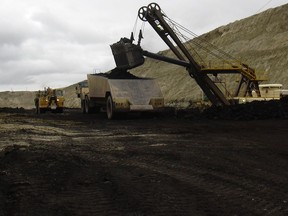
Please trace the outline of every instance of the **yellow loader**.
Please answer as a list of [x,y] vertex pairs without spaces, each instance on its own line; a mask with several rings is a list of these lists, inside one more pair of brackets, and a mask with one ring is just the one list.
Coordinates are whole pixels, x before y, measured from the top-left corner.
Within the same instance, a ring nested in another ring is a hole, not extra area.
[[64,101],[63,90],[59,89],[52,89],[48,87],[47,90],[45,87],[44,91],[40,91],[40,89],[36,94],[36,96],[34,100],[36,108],[36,113],[44,113],[47,111],[49,111],[57,113],[62,113],[64,109]]

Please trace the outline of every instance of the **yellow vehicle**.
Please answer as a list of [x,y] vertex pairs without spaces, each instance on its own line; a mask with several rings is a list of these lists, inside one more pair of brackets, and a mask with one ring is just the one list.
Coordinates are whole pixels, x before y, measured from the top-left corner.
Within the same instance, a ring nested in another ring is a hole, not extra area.
[[62,113],[64,108],[64,101],[63,90],[59,89],[52,89],[48,87],[47,90],[45,87],[44,91],[40,91],[40,89],[36,94],[36,96],[34,100],[36,108],[36,112],[39,113],[45,113],[46,111],[50,111],[60,113]]
[[120,113],[137,112],[152,112],[157,113],[164,109],[164,98],[160,88],[156,80],[147,78],[140,78],[133,75],[128,72],[119,71],[116,68],[109,73],[103,74],[87,74],[87,81],[79,83],[76,89],[76,94],[81,100],[81,104],[82,112],[85,113],[100,112],[101,110],[106,111],[108,119],[112,119],[116,115]]

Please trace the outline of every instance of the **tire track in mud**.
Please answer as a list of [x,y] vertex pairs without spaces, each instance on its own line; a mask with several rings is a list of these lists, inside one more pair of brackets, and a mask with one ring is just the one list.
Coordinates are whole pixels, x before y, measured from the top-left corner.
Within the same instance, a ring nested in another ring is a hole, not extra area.
[[[6,174],[4,182],[2,177],[1,185],[5,185],[5,196],[7,197],[4,210],[5,215],[17,215],[20,211],[22,215],[114,215],[118,215],[119,211],[115,206],[113,199],[114,191],[106,177],[107,173],[105,167],[99,163],[95,164],[73,155],[65,155],[66,160],[61,158],[63,157],[62,153],[55,155],[45,155],[44,160],[40,157],[31,148],[29,152],[17,149],[10,152],[5,159],[9,164],[3,167],[1,165],[1,170],[10,170],[10,173]],[[19,158],[15,164],[10,164],[12,158]],[[26,164],[25,168],[20,171],[19,164]],[[33,164],[29,164],[26,158],[33,159]]]
[[[15,182],[12,186],[11,184],[7,193],[10,200],[6,204],[6,209],[7,215],[17,215],[17,212],[21,212],[25,215],[76,215],[103,215],[103,213],[109,215],[118,215],[116,209],[113,210],[113,203],[110,197],[105,195],[103,191],[103,185],[99,184],[91,185],[84,183],[73,184],[67,191],[51,193],[50,184],[32,185],[25,183],[19,183]],[[46,209],[46,212],[41,212],[41,208]],[[43,200],[38,202],[37,197]]]
[[[186,155],[186,151],[175,156],[174,160],[180,158],[182,162],[171,163],[171,160],[161,158],[164,154],[160,153],[158,158],[156,152],[151,157],[151,151],[139,151],[134,149],[134,155],[132,154],[131,158],[125,159],[121,164],[128,167],[135,167],[151,171],[168,177],[177,180],[187,190],[198,191],[196,198],[199,202],[201,209],[205,209],[209,212],[218,215],[234,214],[247,215],[251,214],[270,215],[276,212],[280,215],[285,215],[287,211],[287,196],[282,186],[287,178],[277,175],[270,174],[269,180],[263,180],[261,176],[257,179],[255,175],[250,175],[246,173],[245,177],[238,173],[241,169],[241,167],[237,169],[237,163],[250,158],[244,158],[245,155],[241,154],[243,158],[238,158],[234,161],[229,160],[229,164],[215,161],[214,167],[223,167],[218,171],[214,171],[212,164],[199,163],[199,156],[194,154],[190,157]],[[181,196],[183,203],[179,205],[184,208],[194,195],[185,193]],[[193,158],[192,161],[186,161],[183,165],[183,158]],[[257,172],[263,176],[268,176],[265,170],[262,172]],[[166,138],[161,142],[166,144],[168,140],[171,141],[171,138]],[[208,209],[212,207],[214,202],[216,212]],[[166,156],[172,153],[164,150]],[[236,172],[232,170],[230,166],[235,166]],[[226,173],[227,164],[230,171]],[[176,197],[175,190],[171,196]],[[191,162],[195,161],[198,166],[196,166]],[[272,199],[278,195],[278,200]],[[268,186],[276,182],[271,188]],[[166,184],[164,188],[169,188]],[[161,139],[159,134],[158,140]],[[142,142],[148,143],[146,140]],[[150,136],[147,134],[146,138]]]
[[[166,189],[174,186],[167,183],[168,182],[176,180],[178,190],[182,190],[181,198],[177,200],[177,191],[173,191],[169,196],[174,198],[170,204],[177,204],[183,211],[187,210],[187,205],[191,207],[190,203],[197,203],[196,206],[200,209],[214,215],[264,215],[273,215],[276,211],[278,215],[286,215],[288,209],[285,200],[286,193],[282,191],[282,199],[278,197],[279,200],[273,200],[276,194],[280,195],[283,188],[270,189],[268,190],[263,189],[255,190],[257,183],[249,180],[239,178],[239,179],[223,175],[219,176],[219,173],[209,173],[209,175],[203,170],[200,171],[196,169],[192,168],[189,172],[183,171],[182,167],[172,166],[170,169],[166,161],[158,161],[156,165],[155,162],[141,159],[134,159],[123,164],[124,166],[131,167],[131,166],[147,170],[157,173],[157,176],[163,175],[164,183]],[[160,209],[165,209],[167,203]],[[187,212],[181,212],[185,215],[188,215]]]
[[[189,187],[196,188],[201,191],[199,194],[211,194],[207,197],[210,197],[211,203],[203,204],[212,207],[212,199],[216,197],[218,198],[218,209],[220,205],[223,209],[227,209],[227,206],[233,206],[233,209],[237,209],[226,214],[237,214],[240,212],[244,214],[255,214],[268,215],[276,212],[280,215],[285,215],[287,209],[285,191],[281,195],[280,191],[283,190],[282,186],[287,177],[275,176],[271,175],[270,182],[280,183],[279,186],[272,189],[267,190],[268,186],[263,183],[262,187],[267,189],[255,189],[255,186],[259,186],[259,179],[255,179],[254,175],[243,177],[236,172],[231,170],[231,166],[237,167],[237,163],[247,159],[239,157],[234,161],[230,159],[228,166],[229,172],[222,170],[222,173],[212,170],[213,165],[210,166],[204,163],[200,164],[196,157],[193,162],[198,162],[198,167],[193,166],[183,171],[183,165],[178,167],[173,164],[168,160],[153,157],[147,161],[147,157],[142,157],[140,156],[134,160],[122,164],[129,167],[134,166],[149,170],[166,175],[172,178],[189,185]],[[197,155],[187,156],[187,152],[182,152],[184,153],[174,156],[178,159],[183,160],[195,157]],[[280,195],[278,202],[270,199],[273,194]],[[165,137],[162,143],[173,140],[173,139]],[[148,155],[152,152],[145,152],[141,151],[141,155]],[[166,152],[165,155],[171,155],[171,152]],[[183,200],[188,201],[190,195]],[[194,175],[188,175],[185,173],[194,173]],[[149,133],[142,137],[149,137]],[[224,164],[224,169],[227,168],[227,164]],[[199,197],[204,197],[207,199],[204,195],[199,195]],[[147,140],[142,143],[150,143]],[[223,166],[223,162],[219,162],[221,166]],[[265,176],[265,169],[262,174]],[[161,135],[159,135],[158,140],[160,139]],[[138,155],[136,151],[134,155]],[[218,163],[215,167],[219,167]],[[174,171],[175,167],[178,171]],[[223,215],[222,213],[217,214],[219,215]],[[243,206],[243,199],[245,204]],[[240,171],[241,166],[238,170]]]
[[[146,121],[142,122],[144,126],[137,122],[129,121],[91,123],[87,116],[83,121],[69,116],[69,121],[62,115],[58,124],[52,116],[47,116],[29,119],[22,121],[20,117],[9,122],[25,125],[36,124],[35,128],[27,127],[21,130],[12,130],[13,137],[12,142],[17,143],[26,138],[27,145],[9,145],[10,149],[0,154],[0,182],[1,200],[5,200],[5,205],[0,204],[0,214],[5,210],[6,215],[19,215],[21,211],[25,215],[201,215],[287,215],[287,178],[285,151],[275,150],[262,144],[263,139],[244,140],[248,137],[242,137],[246,132],[231,134],[230,138],[225,138],[227,133],[219,133],[220,123],[210,125],[202,122],[199,128],[194,122],[191,127],[185,122],[165,121],[158,123]],[[237,127],[232,124],[222,128],[236,127],[232,129],[237,131]],[[45,133],[45,126],[52,129]],[[274,163],[265,163],[270,158]],[[8,141],[9,136],[3,137]],[[213,129],[216,124],[218,129]],[[211,137],[206,137],[208,132]]]

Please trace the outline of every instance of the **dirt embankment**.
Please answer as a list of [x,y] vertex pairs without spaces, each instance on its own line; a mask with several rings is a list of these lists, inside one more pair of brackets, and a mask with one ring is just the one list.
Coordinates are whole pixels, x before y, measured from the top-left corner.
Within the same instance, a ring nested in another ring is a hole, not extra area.
[[7,91],[5,92],[0,92],[0,106],[1,108],[5,107],[16,108],[20,108],[31,109],[35,107],[34,103],[35,93],[36,92],[22,91]]

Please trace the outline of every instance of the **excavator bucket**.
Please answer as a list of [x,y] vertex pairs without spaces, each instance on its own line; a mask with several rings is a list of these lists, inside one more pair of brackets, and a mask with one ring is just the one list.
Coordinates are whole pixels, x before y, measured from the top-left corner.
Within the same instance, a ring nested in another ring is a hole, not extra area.
[[141,47],[138,45],[132,44],[131,40],[127,38],[121,38],[119,42],[110,45],[114,58],[117,68],[122,69],[131,69],[141,65],[144,63],[144,58],[143,56]]

